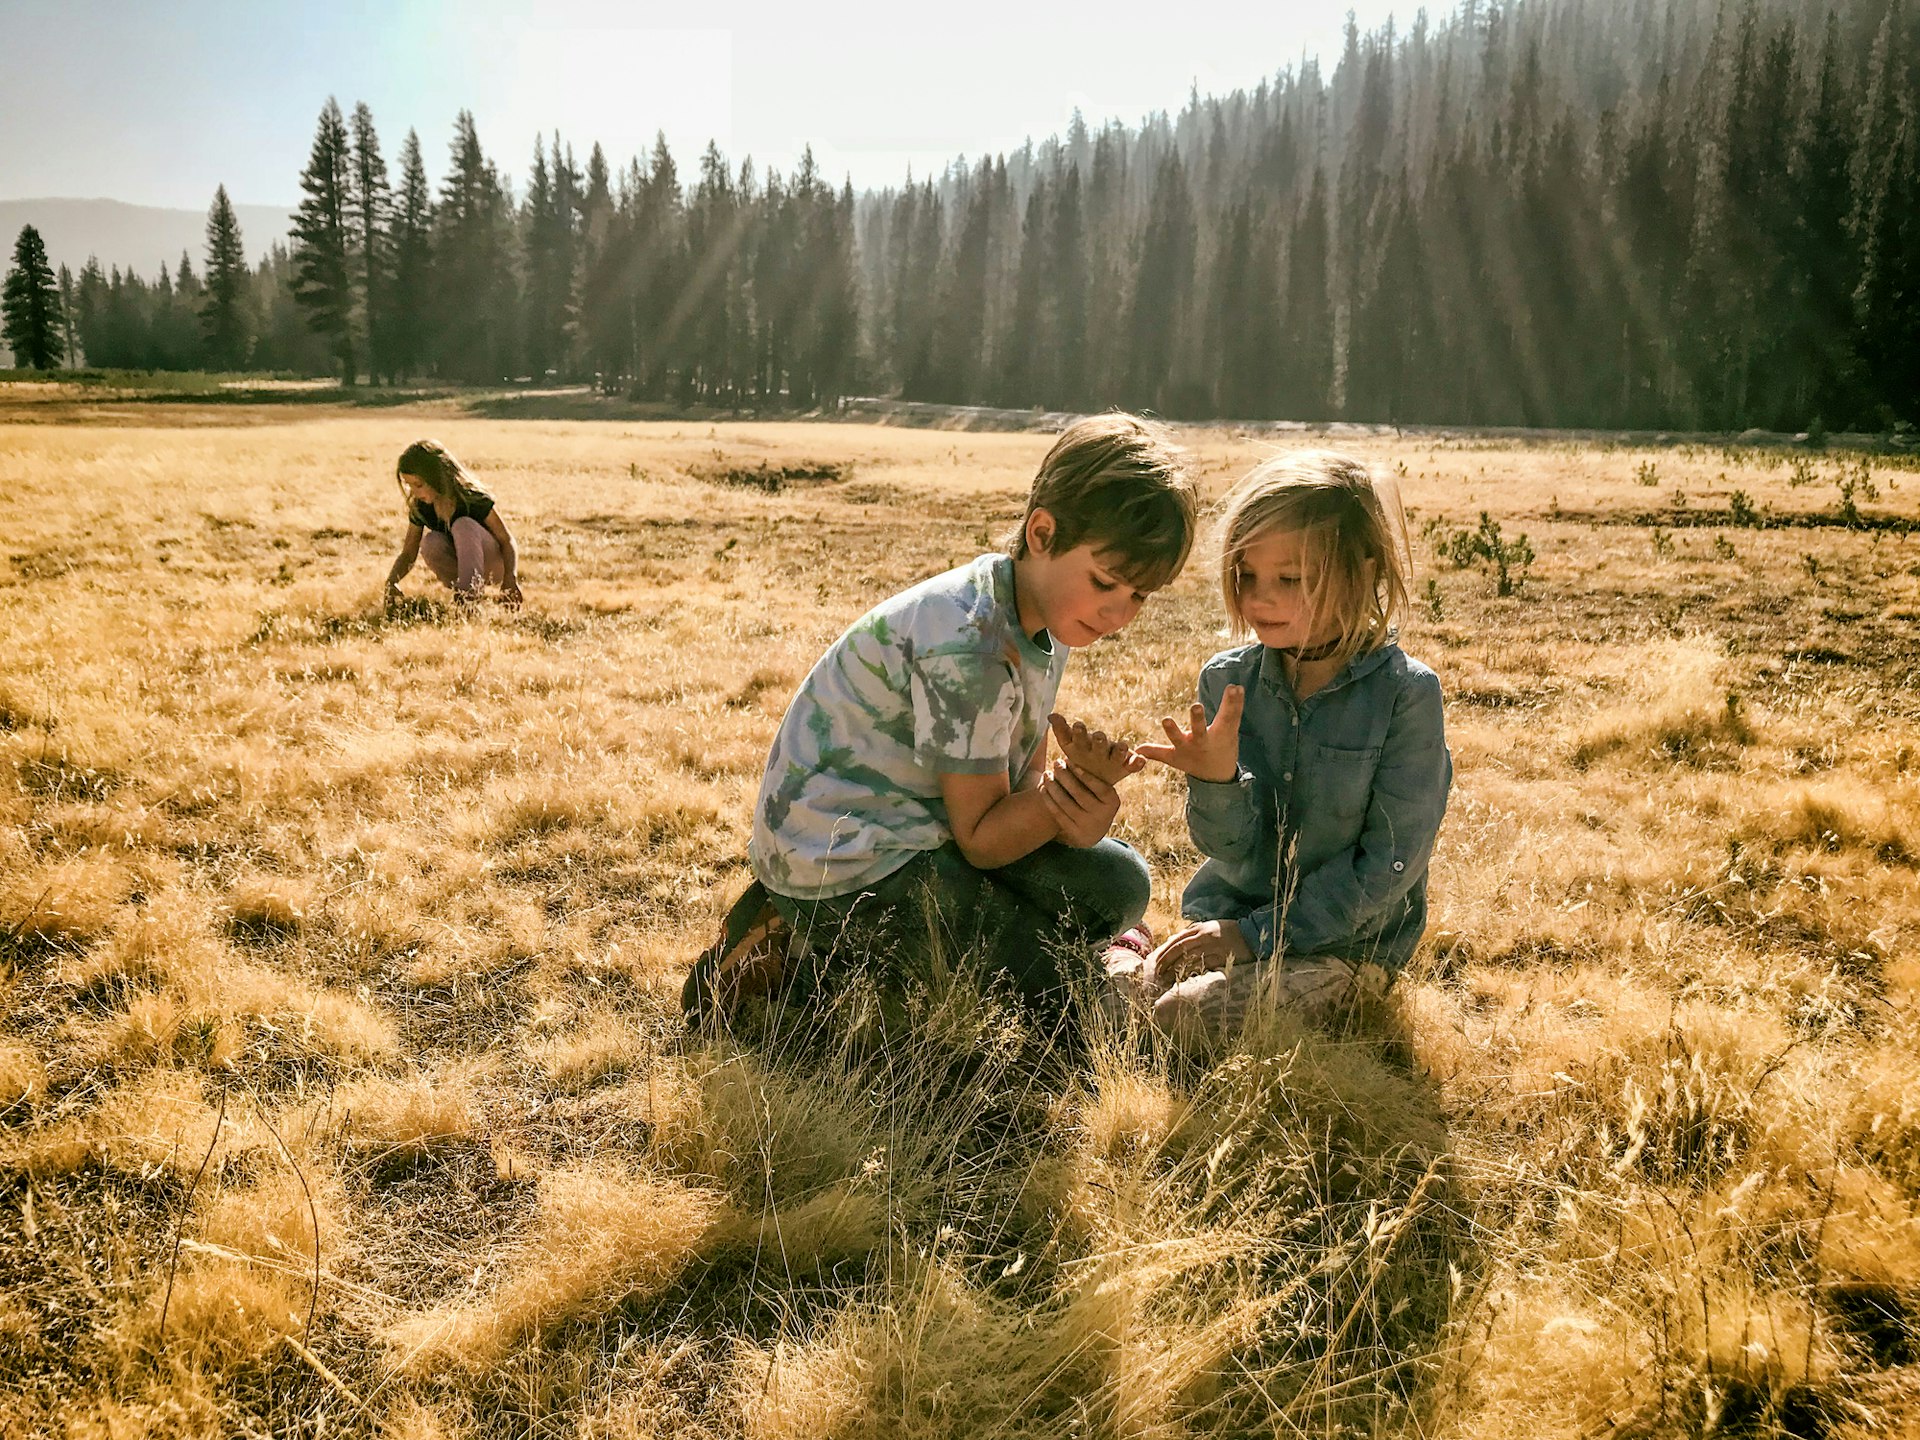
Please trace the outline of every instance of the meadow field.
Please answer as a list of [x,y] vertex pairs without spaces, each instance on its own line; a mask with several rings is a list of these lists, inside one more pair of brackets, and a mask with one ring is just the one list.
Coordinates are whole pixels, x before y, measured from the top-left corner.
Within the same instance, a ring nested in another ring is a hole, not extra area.
[[[749,811],[767,745],[792,690],[828,641],[875,600],[989,547],[1012,523],[1048,436],[813,424],[479,420],[442,401],[389,409],[140,403],[5,386],[0,429],[0,1432],[92,1439],[195,1435],[880,1437],[1325,1435],[1509,1437],[1892,1434],[1920,1426],[1920,462],[1859,451],[1431,436],[1186,434],[1211,496],[1277,445],[1337,443],[1398,478],[1413,518],[1416,609],[1402,642],[1441,673],[1457,781],[1432,872],[1433,929],[1403,980],[1328,1032],[1269,1017],[1217,1056],[1180,1057],[1101,1031],[1086,1058],[1042,1052],[1015,1015],[958,981],[926,999],[912,1046],[773,1048],[683,1031],[678,985],[742,881]],[[421,434],[443,439],[491,488],[520,541],[526,609],[455,611],[416,570],[403,612],[383,615],[380,586],[403,529],[392,461]],[[1222,621],[1205,555],[1124,633],[1074,657],[1062,708],[1141,740],[1186,702]],[[1119,832],[1152,860],[1162,929],[1193,866],[1175,775],[1130,779]]]

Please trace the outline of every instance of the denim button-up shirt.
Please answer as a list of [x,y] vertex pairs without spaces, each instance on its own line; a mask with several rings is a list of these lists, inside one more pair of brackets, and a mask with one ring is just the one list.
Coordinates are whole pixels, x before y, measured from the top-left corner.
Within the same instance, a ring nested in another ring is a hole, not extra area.
[[1321,954],[1374,962],[1396,973],[1412,954],[1426,923],[1426,882],[1433,843],[1445,808],[1453,768],[1444,737],[1441,692],[1436,674],[1389,642],[1358,657],[1304,702],[1296,700],[1278,652],[1253,644],[1216,655],[1201,672],[1198,697],[1211,721],[1228,686],[1245,687],[1237,778],[1226,783],[1189,779],[1187,818],[1193,841],[1209,857],[1184,890],[1181,910],[1190,919],[1231,919],[1239,925],[1255,957]]

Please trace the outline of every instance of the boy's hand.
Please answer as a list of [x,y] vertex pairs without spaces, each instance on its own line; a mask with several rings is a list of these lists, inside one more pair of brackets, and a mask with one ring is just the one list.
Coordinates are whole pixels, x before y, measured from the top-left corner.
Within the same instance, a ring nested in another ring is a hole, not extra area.
[[1123,742],[1108,739],[1104,732],[1088,730],[1083,722],[1067,722],[1062,715],[1049,714],[1049,726],[1060,748],[1062,757],[1077,770],[1111,786],[1120,780],[1145,768],[1146,761]]
[[1240,927],[1230,919],[1192,923],[1173,934],[1148,956],[1144,967],[1159,986],[1166,987],[1193,976],[1224,968],[1229,962],[1244,963],[1254,958]]
[[1091,848],[1107,835],[1119,810],[1119,795],[1111,784],[1090,775],[1078,772],[1064,759],[1056,759],[1042,778],[1039,789],[1059,830],[1059,840],[1074,848]]
[[1184,731],[1172,717],[1164,717],[1161,722],[1169,738],[1169,744],[1143,744],[1135,747],[1135,754],[1169,765],[1203,781],[1231,782],[1238,774],[1238,732],[1245,699],[1243,686],[1231,686],[1226,688],[1212,724],[1207,723],[1203,706],[1196,702],[1190,709],[1189,728]]

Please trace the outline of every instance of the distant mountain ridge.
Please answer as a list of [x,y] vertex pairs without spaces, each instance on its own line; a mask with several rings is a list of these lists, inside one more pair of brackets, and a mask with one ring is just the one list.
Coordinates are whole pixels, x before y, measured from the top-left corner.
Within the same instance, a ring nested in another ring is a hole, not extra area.
[[[107,199],[46,198],[0,200],[0,251],[9,256],[22,225],[31,224],[40,232],[54,266],[67,265],[76,275],[90,256],[96,256],[104,270],[116,265],[152,280],[163,263],[173,271],[183,250],[191,257],[196,272],[204,268],[207,212],[133,204]],[[234,205],[249,261],[257,263],[275,242],[287,239],[293,212],[280,207],[238,204]]]

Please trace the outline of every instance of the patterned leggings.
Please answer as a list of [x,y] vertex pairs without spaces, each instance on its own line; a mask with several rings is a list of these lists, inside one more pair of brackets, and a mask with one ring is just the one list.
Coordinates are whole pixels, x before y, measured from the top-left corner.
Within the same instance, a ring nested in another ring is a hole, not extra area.
[[1180,1040],[1214,1039],[1238,1030],[1257,1005],[1294,1010],[1311,1019],[1323,1018],[1349,1001],[1362,983],[1362,967],[1342,959],[1330,957],[1302,957],[1241,964],[1180,979],[1164,979],[1156,974],[1152,959],[1116,948],[1109,952],[1105,969],[1121,1004],[1117,1007],[1150,1018],[1153,1026]]
[[486,585],[502,585],[505,577],[504,557],[497,540],[483,524],[465,515],[453,521],[448,534],[428,528],[422,536],[418,554],[440,581],[463,594],[472,594]]

